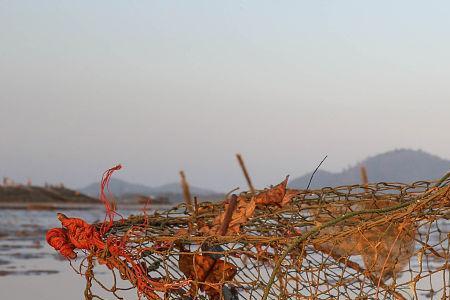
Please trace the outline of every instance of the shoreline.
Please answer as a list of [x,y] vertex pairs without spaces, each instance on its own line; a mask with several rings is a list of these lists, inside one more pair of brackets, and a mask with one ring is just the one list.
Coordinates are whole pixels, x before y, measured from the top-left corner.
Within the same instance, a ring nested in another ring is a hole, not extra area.
[[[104,209],[104,205],[101,203],[61,203],[53,202],[55,203],[43,202],[16,202],[12,203],[0,202],[0,210],[6,209],[23,210],[81,210]],[[139,210],[143,208],[144,204],[135,203],[125,204],[118,204],[120,210]],[[150,204],[150,207],[167,207],[174,204],[172,203],[162,204],[158,203]]]

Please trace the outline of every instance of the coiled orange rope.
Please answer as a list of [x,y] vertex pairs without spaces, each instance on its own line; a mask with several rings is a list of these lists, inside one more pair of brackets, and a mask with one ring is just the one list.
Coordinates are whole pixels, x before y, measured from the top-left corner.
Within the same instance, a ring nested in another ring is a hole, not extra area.
[[105,235],[112,226],[114,219],[114,215],[119,215],[113,208],[104,191],[108,187],[109,179],[114,171],[121,169],[121,165],[117,165],[104,173],[101,184],[100,200],[104,203],[106,212],[105,219],[99,231],[94,226],[79,218],[69,218],[61,213],[57,214],[63,228],[53,228],[48,231],[46,235],[47,242],[51,246],[67,259],[75,259],[77,255],[74,250],[78,249],[87,250],[95,256],[100,264],[105,264],[110,270],[117,269],[123,278],[128,280],[137,287],[139,295],[144,295],[149,299],[161,299],[154,291],[166,292],[172,289],[177,289],[190,283],[190,280],[184,280],[177,282],[165,282],[161,280],[151,278],[148,274],[146,268],[136,261],[130,253],[129,254],[126,247],[127,237],[118,238],[112,235],[106,238]]
[[74,251],[75,246],[71,243],[67,234],[67,230],[62,228],[53,228],[48,231],[46,235],[46,239],[48,243],[49,244],[63,256],[67,258],[72,259],[76,258],[77,254]]

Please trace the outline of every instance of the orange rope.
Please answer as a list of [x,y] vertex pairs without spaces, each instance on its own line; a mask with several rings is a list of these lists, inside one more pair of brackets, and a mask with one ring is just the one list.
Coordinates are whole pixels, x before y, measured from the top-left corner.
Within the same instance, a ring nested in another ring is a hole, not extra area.
[[178,289],[190,283],[190,280],[181,280],[177,282],[165,282],[151,279],[144,267],[135,260],[128,252],[126,246],[128,239],[127,235],[119,239],[112,235],[105,239],[105,235],[112,226],[114,219],[114,215],[119,215],[113,208],[105,193],[111,176],[114,171],[121,169],[121,165],[117,165],[104,173],[101,184],[100,201],[104,202],[106,213],[105,219],[99,231],[94,226],[79,218],[69,218],[61,213],[57,214],[63,228],[53,228],[48,231],[46,235],[47,242],[51,246],[67,259],[75,259],[77,255],[74,250],[79,249],[89,250],[96,256],[99,263],[104,264],[111,269],[116,269],[132,283],[136,286],[140,295],[144,295],[149,299],[161,299],[154,291],[166,292],[172,289]]
[[67,230],[66,230],[62,228],[52,228],[47,232],[46,237],[47,243],[49,244],[63,256],[72,259],[76,258],[77,255],[74,251],[75,246],[74,245],[70,243],[69,238],[67,235]]
[[[111,177],[114,172],[121,169],[122,165],[119,164],[105,171],[102,177],[100,191],[100,200],[105,206],[106,213],[104,221],[100,230],[103,235],[111,228],[114,219],[114,215],[119,215],[123,219],[121,215],[117,213],[109,200],[105,192],[105,188],[109,193],[109,182]],[[109,221],[108,223],[106,222],[107,218]]]

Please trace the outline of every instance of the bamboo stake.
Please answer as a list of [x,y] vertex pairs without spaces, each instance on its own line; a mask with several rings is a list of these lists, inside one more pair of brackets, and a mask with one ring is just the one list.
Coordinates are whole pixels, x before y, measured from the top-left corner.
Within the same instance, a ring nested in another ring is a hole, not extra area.
[[368,179],[367,170],[365,166],[361,166],[360,168],[360,172],[362,184],[363,184],[365,188],[368,188],[368,182],[369,184]]
[[236,154],[237,159],[242,170],[245,178],[249,187],[250,190],[252,194],[255,194],[255,190],[248,172],[242,157],[241,154]]
[[225,213],[224,219],[219,230],[219,235],[222,236],[226,235],[230,223],[232,218],[233,213],[237,206],[237,196],[234,194],[232,194],[230,199],[228,207]]
[[194,212],[195,220],[197,216],[198,216],[199,208],[198,200],[196,196],[194,196]]
[[189,186],[187,181],[186,178],[184,171],[180,171],[181,180],[181,184],[183,192],[183,195],[187,210],[191,213],[193,212],[191,197]]

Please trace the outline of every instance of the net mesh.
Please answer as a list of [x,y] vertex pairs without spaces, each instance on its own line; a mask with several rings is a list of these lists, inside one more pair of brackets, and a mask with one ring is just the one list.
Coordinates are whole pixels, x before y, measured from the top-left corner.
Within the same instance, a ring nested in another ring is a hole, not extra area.
[[123,299],[125,290],[136,290],[139,298],[157,299],[349,299],[446,299],[450,297],[449,249],[450,181],[447,176],[439,181],[422,181],[411,184],[384,183],[344,186],[314,190],[294,190],[286,188],[287,179],[276,186],[260,191],[247,192],[231,196],[219,203],[201,202],[182,204],[167,210],[133,216],[112,222],[107,221],[97,224],[81,224],[82,220],[59,215],[65,235],[58,235],[60,244],[56,243],[56,235],[46,236],[49,243],[62,253],[63,244],[79,253],[84,252],[83,259],[73,260],[73,254],[65,256],[71,259],[75,270],[86,279],[85,299],[103,299],[98,290],[106,290],[112,299]]

